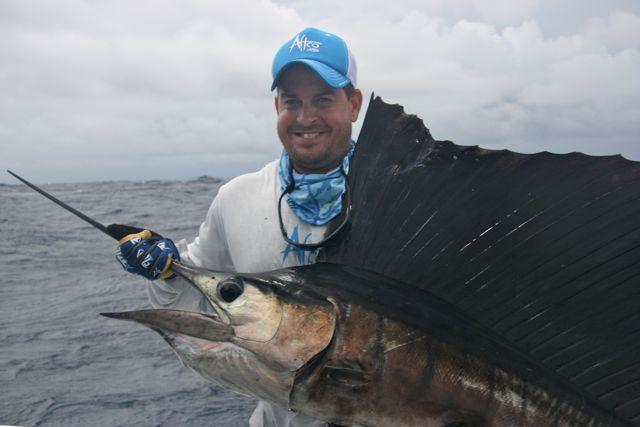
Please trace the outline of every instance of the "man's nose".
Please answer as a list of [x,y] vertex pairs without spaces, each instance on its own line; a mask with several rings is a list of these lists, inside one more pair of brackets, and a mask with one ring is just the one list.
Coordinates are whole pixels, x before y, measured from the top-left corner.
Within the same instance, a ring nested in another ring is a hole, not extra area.
[[298,111],[297,121],[301,124],[307,126],[312,124],[316,122],[317,118],[317,108],[313,105],[309,103],[305,103]]

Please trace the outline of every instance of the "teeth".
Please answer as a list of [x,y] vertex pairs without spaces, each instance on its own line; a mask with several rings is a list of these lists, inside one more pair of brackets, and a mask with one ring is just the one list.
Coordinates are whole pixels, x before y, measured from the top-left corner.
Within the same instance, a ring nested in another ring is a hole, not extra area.
[[319,133],[304,133],[303,132],[302,137],[306,139],[307,138],[311,139],[312,138],[316,138],[321,134]]

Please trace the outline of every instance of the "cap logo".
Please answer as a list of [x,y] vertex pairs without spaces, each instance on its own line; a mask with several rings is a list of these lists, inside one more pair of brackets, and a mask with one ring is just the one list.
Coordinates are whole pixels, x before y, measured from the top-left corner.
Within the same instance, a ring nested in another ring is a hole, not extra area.
[[306,34],[301,34],[303,35],[297,34],[290,47],[290,53],[295,46],[301,51],[315,52],[319,52],[319,49],[322,44],[321,42],[310,40],[308,40]]

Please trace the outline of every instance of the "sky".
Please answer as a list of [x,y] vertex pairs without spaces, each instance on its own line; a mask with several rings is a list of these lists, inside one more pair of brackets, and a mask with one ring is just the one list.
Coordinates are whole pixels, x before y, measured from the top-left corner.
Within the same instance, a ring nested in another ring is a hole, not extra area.
[[[622,154],[629,159],[640,160],[640,4],[637,0],[503,0],[364,1],[252,0],[217,1],[193,0],[0,0],[0,165],[38,183],[119,180],[188,179],[204,175],[227,178],[258,169],[279,155],[281,148],[275,129],[276,119],[271,86],[271,63],[278,48],[303,28],[313,26],[338,34],[347,41],[358,62],[358,84],[368,99],[373,91],[387,102],[402,104],[407,112],[421,116],[434,138],[469,145],[531,153],[545,150],[558,153],[579,151],[594,155]],[[0,183],[16,183],[4,170],[0,174]],[[356,136],[362,123],[362,114],[354,129]]]

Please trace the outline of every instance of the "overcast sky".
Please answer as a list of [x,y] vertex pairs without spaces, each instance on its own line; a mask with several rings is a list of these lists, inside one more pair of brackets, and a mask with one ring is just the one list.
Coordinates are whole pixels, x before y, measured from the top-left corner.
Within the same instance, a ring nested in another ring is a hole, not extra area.
[[372,91],[422,118],[436,139],[448,139],[460,144],[529,152],[547,150],[555,152],[579,151],[598,155],[619,153],[640,161],[640,3],[636,0],[527,0],[347,1],[343,0],[285,1],[255,0],[214,1],[0,0],[0,175],[0,183],[16,182],[3,171],[9,168],[37,182],[68,182],[123,179],[185,179],[205,175],[228,177],[255,170],[280,154],[280,143],[276,134],[270,70],[272,58],[279,46],[304,27],[315,26],[341,35],[348,42],[358,61],[359,84],[368,99]]

